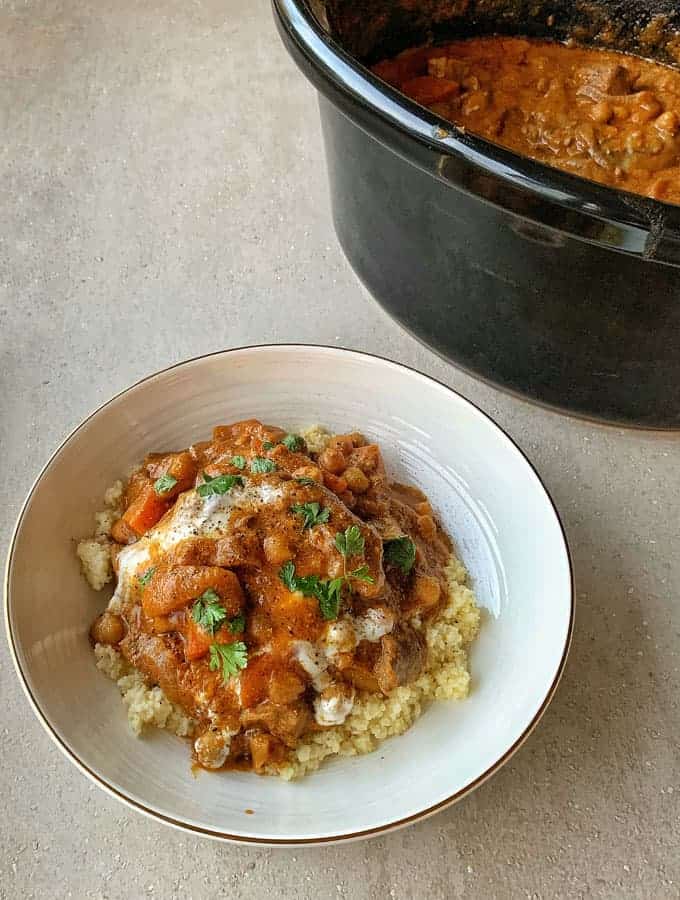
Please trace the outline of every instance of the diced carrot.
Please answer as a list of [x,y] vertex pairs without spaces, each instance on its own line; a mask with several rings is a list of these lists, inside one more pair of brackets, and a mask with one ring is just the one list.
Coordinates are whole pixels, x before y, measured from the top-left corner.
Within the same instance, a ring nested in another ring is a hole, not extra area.
[[213,637],[205,630],[190,618],[189,618],[185,627],[185,656],[188,661],[196,660],[204,656],[208,653],[210,646],[213,641]]
[[168,499],[192,487],[196,476],[197,467],[193,458],[187,450],[177,453],[172,453],[147,458],[147,470],[152,481],[166,474],[171,476],[178,482],[163,496]]
[[403,82],[401,89],[405,94],[423,105],[427,105],[443,100],[459,92],[459,83],[446,79],[429,76],[419,76]]
[[123,515],[122,520],[139,536],[143,535],[160,520],[169,507],[169,502],[157,494],[152,484],[147,484],[138,495]]
[[209,651],[211,644],[229,644],[243,639],[243,633],[233,633],[227,625],[220,628],[212,635],[198,624],[188,615],[184,628],[185,642],[185,657],[189,662],[204,657]]

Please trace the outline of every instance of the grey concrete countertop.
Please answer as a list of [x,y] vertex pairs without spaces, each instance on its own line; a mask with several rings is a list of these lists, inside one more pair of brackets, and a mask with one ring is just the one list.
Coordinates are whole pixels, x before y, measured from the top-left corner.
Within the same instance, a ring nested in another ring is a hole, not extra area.
[[4,640],[0,649],[0,797],[0,898],[83,898],[303,898],[604,897],[677,898],[680,894],[680,563],[677,540],[680,438],[602,428],[559,417],[496,393],[438,360],[395,326],[360,289],[332,234],[315,96],[279,45],[266,0],[106,2],[8,2],[0,7],[0,261],[1,443],[0,525],[5,546],[21,502],[38,469],[65,434],[102,401],[140,377],[180,359],[229,346],[276,341],[313,341],[366,349],[410,364],[445,381],[488,411],[517,440],[540,471],[564,519],[576,567],[577,623],[572,652],[559,692],[535,734],[499,774],[462,803],[416,826],[371,842],[319,849],[261,850],[200,841],[144,819],[97,790],[62,757],[36,722],[17,683]]

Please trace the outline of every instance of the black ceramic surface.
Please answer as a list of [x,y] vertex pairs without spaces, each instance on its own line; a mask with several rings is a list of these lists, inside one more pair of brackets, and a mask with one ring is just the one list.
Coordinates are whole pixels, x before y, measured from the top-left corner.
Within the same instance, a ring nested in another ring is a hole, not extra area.
[[679,208],[598,186],[537,164],[474,137],[465,136],[375,79],[326,34],[302,0],[274,0],[284,40],[303,70],[318,87],[336,231],[347,258],[368,289],[399,322],[449,360],[486,379],[542,403],[603,420],[648,427],[680,428],[680,273]]

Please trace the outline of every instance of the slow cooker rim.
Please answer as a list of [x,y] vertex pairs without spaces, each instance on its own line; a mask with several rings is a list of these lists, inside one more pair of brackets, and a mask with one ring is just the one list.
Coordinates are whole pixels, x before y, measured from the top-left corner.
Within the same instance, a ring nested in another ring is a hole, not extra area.
[[[520,187],[532,194],[534,199],[553,207],[557,205],[589,219],[610,224],[631,237],[630,245],[622,246],[583,236],[572,235],[590,243],[605,244],[611,249],[663,264],[679,265],[680,261],[673,250],[680,237],[680,207],[651,198],[599,184],[530,159],[459,128],[406,97],[374,74],[340,45],[331,35],[324,31],[306,0],[271,0],[280,27],[327,84],[351,102],[374,114],[409,139],[425,144],[443,156],[463,160],[470,166],[514,188]],[[660,249],[659,235],[671,232],[671,258],[666,259]],[[351,73],[351,85],[338,71],[345,66]],[[404,115],[395,115],[395,109],[405,113],[414,124],[408,125]],[[330,54],[335,65],[330,66],[326,57]],[[542,223],[559,231],[561,226]],[[638,208],[643,208],[648,216],[641,215]],[[655,251],[648,253],[648,245],[653,245]]]

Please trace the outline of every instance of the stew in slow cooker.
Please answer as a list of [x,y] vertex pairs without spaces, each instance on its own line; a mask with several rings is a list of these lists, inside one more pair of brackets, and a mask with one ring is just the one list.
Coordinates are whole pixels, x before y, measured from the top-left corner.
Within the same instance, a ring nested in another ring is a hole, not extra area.
[[461,127],[523,155],[593,181],[668,202],[680,204],[680,71],[629,54],[537,40],[494,36],[462,40],[440,46],[412,49],[372,67],[376,74],[414,100]]

